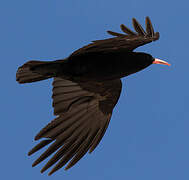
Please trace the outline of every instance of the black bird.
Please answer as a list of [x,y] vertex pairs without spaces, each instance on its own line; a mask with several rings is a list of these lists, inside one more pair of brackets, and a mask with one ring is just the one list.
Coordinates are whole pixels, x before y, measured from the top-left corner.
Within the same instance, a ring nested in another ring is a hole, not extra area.
[[110,31],[106,31],[115,37],[107,39],[94,41],[90,44],[81,48],[74,52],[68,57],[64,59],[48,62],[34,61],[30,61],[19,67],[16,76],[16,80],[20,83],[29,83],[42,80],[49,78],[54,78],[53,83],[53,101],[54,113],[57,117],[47,125],[36,135],[35,140],[43,139],[42,141],[29,151],[28,155],[32,154],[49,144],[51,144],[41,156],[31,166],[35,166],[52,154],[56,152],[41,170],[43,172],[56,163],[48,175],[50,175],[68,163],[65,169],[68,169],[74,165],[84,156],[87,151],[92,152],[100,142],[108,126],[112,113],[113,109],[117,102],[121,92],[122,84],[120,78],[124,77],[137,72],[147,67],[152,64],[158,64],[171,65],[166,62],[158,59],[153,58],[150,54],[139,52],[132,52],[135,48],[159,39],[159,33],[154,31],[149,17],[146,17],[146,32],[142,27],[133,17],[133,26],[136,32],[134,32],[122,24],[121,29],[125,34]]

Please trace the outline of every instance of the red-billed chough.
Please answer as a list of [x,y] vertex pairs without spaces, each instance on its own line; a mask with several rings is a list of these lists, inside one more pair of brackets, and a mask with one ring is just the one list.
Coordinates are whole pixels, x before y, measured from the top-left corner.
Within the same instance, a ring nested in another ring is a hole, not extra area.
[[29,83],[42,80],[49,78],[54,78],[53,83],[53,101],[54,113],[57,117],[47,125],[36,135],[35,140],[43,139],[28,153],[30,155],[48,145],[50,146],[45,151],[33,164],[34,167],[49,156],[53,154],[52,158],[48,161],[41,171],[43,172],[55,164],[49,175],[53,173],[68,163],[65,169],[69,169],[83,157],[87,151],[92,152],[99,143],[107,128],[112,114],[113,109],[117,102],[121,92],[122,84],[120,78],[124,77],[137,72],[147,67],[152,64],[159,64],[170,65],[166,62],[155,58],[148,54],[140,52],[132,52],[135,48],[159,39],[159,33],[154,31],[149,17],[146,17],[146,31],[133,17],[133,26],[136,32],[131,30],[122,24],[121,29],[125,34],[110,31],[106,31],[115,37],[112,38],[93,41],[92,43],[77,50],[68,57],[64,59],[49,62],[35,61],[30,61],[19,67],[16,76],[16,80],[20,83]]

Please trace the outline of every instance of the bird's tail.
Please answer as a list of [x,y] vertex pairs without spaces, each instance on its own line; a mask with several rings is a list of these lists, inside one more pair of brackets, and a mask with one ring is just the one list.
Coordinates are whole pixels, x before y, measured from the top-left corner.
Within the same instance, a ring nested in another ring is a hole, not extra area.
[[16,80],[20,83],[29,83],[38,81],[47,79],[53,77],[57,75],[57,73],[61,71],[62,64],[64,64],[63,60],[60,60],[56,61],[49,62],[45,61],[29,61],[18,68],[16,75]]

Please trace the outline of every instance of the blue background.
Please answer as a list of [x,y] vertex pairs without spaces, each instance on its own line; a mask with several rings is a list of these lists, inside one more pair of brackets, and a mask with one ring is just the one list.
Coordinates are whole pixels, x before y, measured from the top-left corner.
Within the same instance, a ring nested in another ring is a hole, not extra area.
[[[73,180],[77,179],[104,180],[126,179],[131,180],[155,180],[164,179],[177,180],[189,180],[189,119],[189,101],[188,68],[189,64],[188,47],[189,14],[188,10],[189,4],[187,0],[174,1],[168,0],[161,0],[157,1],[147,0],[140,1],[136,0],[59,0],[5,0],[0,2],[0,58],[1,64],[0,69],[1,87],[0,100],[1,118],[0,135],[1,139],[0,158],[1,179],[14,179],[24,180],[45,179],[60,179]],[[15,74],[18,67],[30,59],[45,60],[53,60],[66,57],[72,52],[93,40],[111,37],[105,31],[110,30],[120,32],[119,25],[123,23],[131,27],[131,18],[135,17],[142,25],[147,14],[151,19],[155,29],[160,32],[160,40],[137,49],[151,54],[155,57],[168,61],[172,66],[153,65],[138,73],[123,79],[123,87],[121,97],[114,111],[109,128],[97,149],[90,155],[86,155],[78,164],[68,171],[60,170],[48,178],[47,173],[41,174],[40,170],[43,163],[34,168],[30,166],[39,153],[28,158],[27,151],[35,144],[33,139],[36,133],[46,124],[54,118],[53,113],[51,95],[51,85],[52,79],[32,84],[19,85],[15,80]]]

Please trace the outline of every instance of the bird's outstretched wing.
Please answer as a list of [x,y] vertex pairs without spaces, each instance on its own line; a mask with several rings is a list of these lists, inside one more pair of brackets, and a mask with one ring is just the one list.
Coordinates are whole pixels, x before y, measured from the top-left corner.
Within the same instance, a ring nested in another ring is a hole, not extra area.
[[[120,95],[122,85],[120,79],[109,82],[105,82],[99,86],[99,84],[92,84],[88,83],[84,84],[78,84],[71,81],[65,80],[61,78],[54,78],[53,87],[53,96],[54,115],[59,115],[36,135],[35,140],[38,140],[42,138],[45,138],[31,150],[28,154],[30,155],[39,150],[45,146],[51,143],[51,144],[46,150],[33,164],[33,166],[38,164],[52,154],[53,154],[52,158],[50,159],[42,169],[41,172],[43,172],[56,163],[56,164],[50,172],[49,175],[50,175],[65,165],[69,160],[69,162],[65,169],[72,167],[76,163],[84,156],[87,151],[92,152],[96,147],[100,141],[104,134],[108,126],[112,113],[112,111],[118,100]],[[54,154],[52,153],[57,152]]]
[[121,24],[121,29],[125,34],[115,32],[111,31],[106,31],[110,34],[116,37],[102,40],[97,40],[90,44],[79,49],[70,55],[72,56],[76,56],[85,53],[106,53],[115,51],[119,52],[120,51],[125,51],[123,52],[132,51],[138,47],[146,44],[159,39],[159,32],[155,33],[150,19],[149,17],[146,17],[146,32],[134,17],[132,20],[134,28],[136,32],[135,32],[131,30],[127,27],[125,25]]

